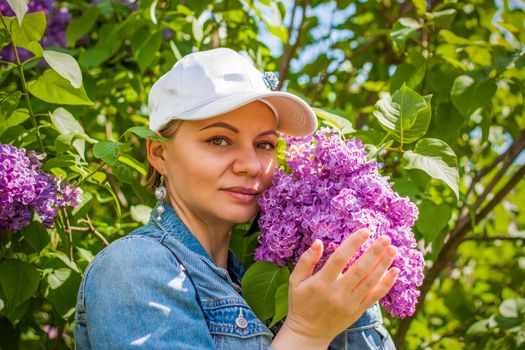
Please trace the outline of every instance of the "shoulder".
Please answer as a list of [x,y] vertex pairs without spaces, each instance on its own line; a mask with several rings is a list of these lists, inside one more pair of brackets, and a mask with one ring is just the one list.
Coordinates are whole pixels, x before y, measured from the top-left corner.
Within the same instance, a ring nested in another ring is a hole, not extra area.
[[157,257],[165,255],[161,254],[167,249],[160,243],[158,239],[149,236],[141,235],[131,234],[113,242],[98,253],[91,263],[91,268],[104,262],[110,261],[115,263],[121,260],[125,260],[124,262],[144,261],[145,256]]
[[147,235],[135,234],[131,234],[113,242],[98,253],[86,269],[84,273],[84,283],[87,287],[97,285],[114,285],[118,283],[126,285],[148,280],[157,280],[172,279],[174,274],[180,273],[180,267],[168,249],[160,243],[160,239]]

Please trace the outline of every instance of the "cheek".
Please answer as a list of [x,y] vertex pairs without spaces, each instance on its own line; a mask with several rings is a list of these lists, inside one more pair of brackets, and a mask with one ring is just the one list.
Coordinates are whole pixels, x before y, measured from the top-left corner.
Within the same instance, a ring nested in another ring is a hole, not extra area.
[[263,170],[262,180],[264,188],[265,189],[269,188],[271,186],[273,177],[276,172],[276,166],[277,162],[276,158],[273,158],[265,164],[265,166]]

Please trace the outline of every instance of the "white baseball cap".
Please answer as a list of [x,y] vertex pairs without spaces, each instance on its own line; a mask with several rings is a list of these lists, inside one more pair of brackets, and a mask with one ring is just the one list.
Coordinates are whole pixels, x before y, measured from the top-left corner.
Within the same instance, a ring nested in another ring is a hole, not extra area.
[[300,98],[290,93],[278,91],[272,91],[269,87],[276,83],[269,75],[263,74],[254,67],[250,60],[233,50],[226,48],[217,48],[210,50],[197,52],[186,55],[175,64],[171,70],[154,83],[149,94],[148,105],[150,130],[157,131],[161,129],[174,119],[185,120],[201,120],[211,118],[226,113],[256,100],[260,100],[265,103],[273,110],[278,122],[278,131],[293,136],[304,136],[313,133],[317,127],[317,120],[314,112],[310,106]]

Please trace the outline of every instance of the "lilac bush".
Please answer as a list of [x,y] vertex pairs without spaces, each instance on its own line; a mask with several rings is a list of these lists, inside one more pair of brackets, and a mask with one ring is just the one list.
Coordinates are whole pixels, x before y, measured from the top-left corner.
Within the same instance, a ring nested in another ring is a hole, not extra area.
[[[65,35],[68,23],[72,20],[72,16],[69,12],[68,8],[64,6],[58,7],[57,8],[55,0],[31,0],[28,4],[28,13],[43,11],[46,17],[47,24],[44,36],[41,42],[42,47],[56,46],[67,47]],[[13,46],[9,45],[0,51],[0,57],[5,60],[12,62],[15,62],[15,58],[12,47]],[[4,16],[15,16],[15,14],[12,10],[7,1],[2,1],[0,4],[0,13]],[[17,48],[21,62],[22,61],[26,60],[33,55],[31,52],[22,48]]]
[[10,145],[0,144],[0,231],[16,232],[29,224],[33,210],[38,214],[43,224],[48,227],[52,226],[58,209],[70,205],[75,208],[81,200],[82,190],[41,170],[41,160],[45,159],[45,154],[40,154]]
[[323,240],[325,250],[317,269],[321,267],[328,258],[347,237],[360,228],[368,228],[372,236],[350,260],[350,265],[379,237],[387,234],[398,249],[398,254],[391,266],[400,268],[399,277],[391,290],[380,302],[391,315],[403,318],[413,314],[419,293],[417,287],[422,284],[424,262],[422,254],[416,250],[416,242],[411,229],[418,216],[418,208],[406,198],[402,198],[392,189],[387,177],[379,175],[376,161],[367,161],[364,145],[357,139],[342,140],[337,132],[324,128],[311,137],[299,138],[287,138],[286,163],[287,171],[279,169],[273,179],[273,186],[264,192],[259,204],[261,208],[259,246],[255,253],[256,260],[266,260],[282,266],[289,264],[295,265],[303,252],[308,249],[315,239]]

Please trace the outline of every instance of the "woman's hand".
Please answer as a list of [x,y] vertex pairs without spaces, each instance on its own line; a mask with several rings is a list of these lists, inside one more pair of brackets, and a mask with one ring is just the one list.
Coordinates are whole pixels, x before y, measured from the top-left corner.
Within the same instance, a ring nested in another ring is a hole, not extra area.
[[289,298],[289,310],[285,323],[275,338],[272,346],[277,349],[299,348],[304,349],[326,349],[331,341],[335,337],[353,323],[372,305],[386,294],[393,285],[399,272],[397,268],[388,269],[397,254],[397,249],[390,244],[390,238],[386,236],[380,237],[345,273],[341,272],[354,254],[368,238],[370,234],[368,230],[361,229],[346,239],[330,257],[322,268],[317,273],[312,274],[315,266],[323,254],[323,243],[317,239],[308,250],[303,253],[290,277]]

